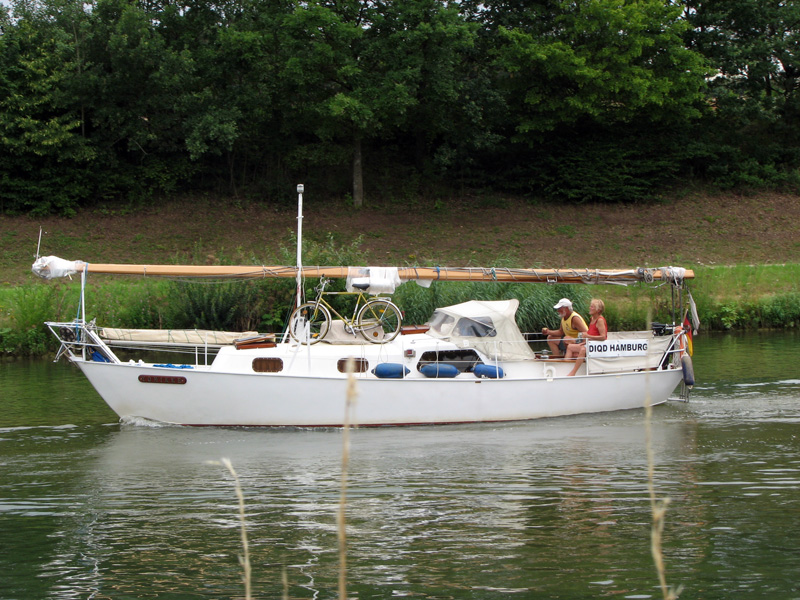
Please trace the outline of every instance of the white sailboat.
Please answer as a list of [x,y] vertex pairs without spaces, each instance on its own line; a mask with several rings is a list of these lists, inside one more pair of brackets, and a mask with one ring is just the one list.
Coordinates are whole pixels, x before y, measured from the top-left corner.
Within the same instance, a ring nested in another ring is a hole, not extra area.
[[[274,337],[247,333],[226,337],[217,332],[148,332],[104,329],[87,320],[83,312],[75,321],[46,323],[61,344],[57,358],[65,357],[79,368],[116,415],[176,424],[202,426],[267,426],[334,427],[345,425],[348,376],[357,380],[358,397],[348,420],[361,426],[443,424],[511,421],[639,408],[666,402],[680,385],[684,396],[694,382],[685,329],[678,321],[645,331],[609,332],[606,342],[587,344],[586,360],[574,377],[567,377],[575,362],[551,358],[529,341],[514,321],[518,300],[489,302],[472,301],[437,309],[425,327],[401,328],[399,335],[358,336],[340,321],[332,321],[321,341],[299,316],[289,324],[293,334]],[[405,281],[496,281],[602,284],[663,283],[682,293],[693,272],[675,267],[615,270],[589,269],[492,269],[470,268],[302,267],[298,248],[298,266],[240,266],[121,265],[66,261],[52,256],[39,258],[32,269],[46,279],[80,273],[83,290],[90,273],[140,274],[150,276],[290,277],[298,279],[322,277],[347,277],[349,286],[357,279],[366,292],[389,289]],[[195,348],[194,363],[178,365],[141,359],[121,360],[116,349],[121,344],[152,350],[178,346]],[[207,359],[210,348],[217,350],[212,361]]]

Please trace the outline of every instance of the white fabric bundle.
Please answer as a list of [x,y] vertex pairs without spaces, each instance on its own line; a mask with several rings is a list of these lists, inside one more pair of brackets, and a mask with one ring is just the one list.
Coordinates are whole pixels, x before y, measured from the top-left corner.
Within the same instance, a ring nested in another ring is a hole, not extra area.
[[[351,292],[364,291],[370,295],[385,294],[392,294],[402,282],[400,279],[397,267],[367,267],[365,268],[350,268],[348,272],[347,283],[347,291]],[[353,283],[361,285],[367,282],[369,287],[365,290],[358,289],[353,287]]]
[[86,263],[82,261],[70,261],[53,256],[39,257],[32,266],[33,273],[40,277],[47,279],[51,279],[74,275],[85,269]]

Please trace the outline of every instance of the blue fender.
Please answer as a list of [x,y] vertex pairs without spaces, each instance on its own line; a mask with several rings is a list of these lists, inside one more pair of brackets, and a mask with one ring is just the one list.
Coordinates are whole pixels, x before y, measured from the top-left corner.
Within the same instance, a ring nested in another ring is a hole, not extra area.
[[695,379],[692,360],[688,353],[685,353],[681,359],[681,362],[683,374],[683,381],[688,387],[692,387],[695,383]]
[[456,377],[459,373],[458,368],[451,364],[447,363],[430,363],[420,367],[420,372],[425,376],[431,378],[451,378]]
[[474,367],[473,371],[476,377],[481,378],[487,378],[498,379],[504,377],[504,373],[502,368],[494,365],[479,364]]
[[376,377],[381,378],[401,379],[410,372],[408,368],[399,363],[380,363],[371,371]]

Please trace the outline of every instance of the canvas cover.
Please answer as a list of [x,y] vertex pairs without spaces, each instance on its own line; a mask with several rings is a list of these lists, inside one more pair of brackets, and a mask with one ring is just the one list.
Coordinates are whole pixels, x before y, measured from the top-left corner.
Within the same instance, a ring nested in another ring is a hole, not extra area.
[[194,329],[190,330],[164,330],[142,329],[125,329],[104,327],[99,330],[100,337],[109,342],[152,343],[184,345],[205,345],[216,346],[233,344],[235,340],[257,336],[258,332],[230,332]]
[[460,346],[470,346],[475,348],[493,360],[508,361],[517,361],[533,359],[534,354],[515,322],[515,315],[520,302],[515,299],[498,301],[470,301],[456,305],[437,309],[429,322],[430,328],[428,335],[455,343]]

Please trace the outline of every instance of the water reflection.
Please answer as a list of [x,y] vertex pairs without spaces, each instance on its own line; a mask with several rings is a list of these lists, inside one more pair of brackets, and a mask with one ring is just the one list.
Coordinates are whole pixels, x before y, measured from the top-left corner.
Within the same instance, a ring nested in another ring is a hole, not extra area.
[[117,417],[105,404],[76,366],[61,361],[56,363],[47,360],[21,359],[12,360],[0,359],[0,389],[2,393],[3,412],[0,416],[0,432],[4,428],[60,425],[71,424],[97,424],[117,422]]
[[[432,589],[455,597],[469,590],[545,590],[571,586],[581,590],[605,580],[604,588],[616,589],[621,573],[613,561],[631,550],[618,545],[622,538],[646,551],[648,542],[639,529],[648,512],[643,476],[646,471],[640,416],[612,414],[598,426],[597,418],[555,420],[533,424],[357,431],[353,437],[348,506],[350,579],[353,590],[439,597]],[[335,590],[338,567],[335,515],[339,499],[341,432],[158,429],[125,427],[117,430],[41,431],[34,444],[77,442],[56,464],[48,464],[46,451],[28,465],[35,477],[55,480],[44,490],[32,485],[26,508],[4,504],[3,509],[19,516],[47,515],[58,519],[46,537],[52,541],[38,577],[54,583],[49,596],[135,595],[157,590],[182,597],[232,595],[239,589],[238,538],[235,495],[225,471],[205,463],[223,456],[231,457],[244,483],[257,579],[266,595],[277,594],[284,568],[296,596],[306,597]],[[667,424],[658,433],[655,444],[662,454],[677,456],[693,428]],[[649,581],[649,561],[626,558],[624,570]],[[204,581],[205,591],[194,591],[198,576]],[[576,570],[592,574],[576,579]]]
[[704,389],[712,385],[790,380],[800,380],[800,363],[797,359],[797,348],[800,341],[800,331],[789,331],[779,333],[766,331],[704,334],[698,337],[693,359],[698,380]]

